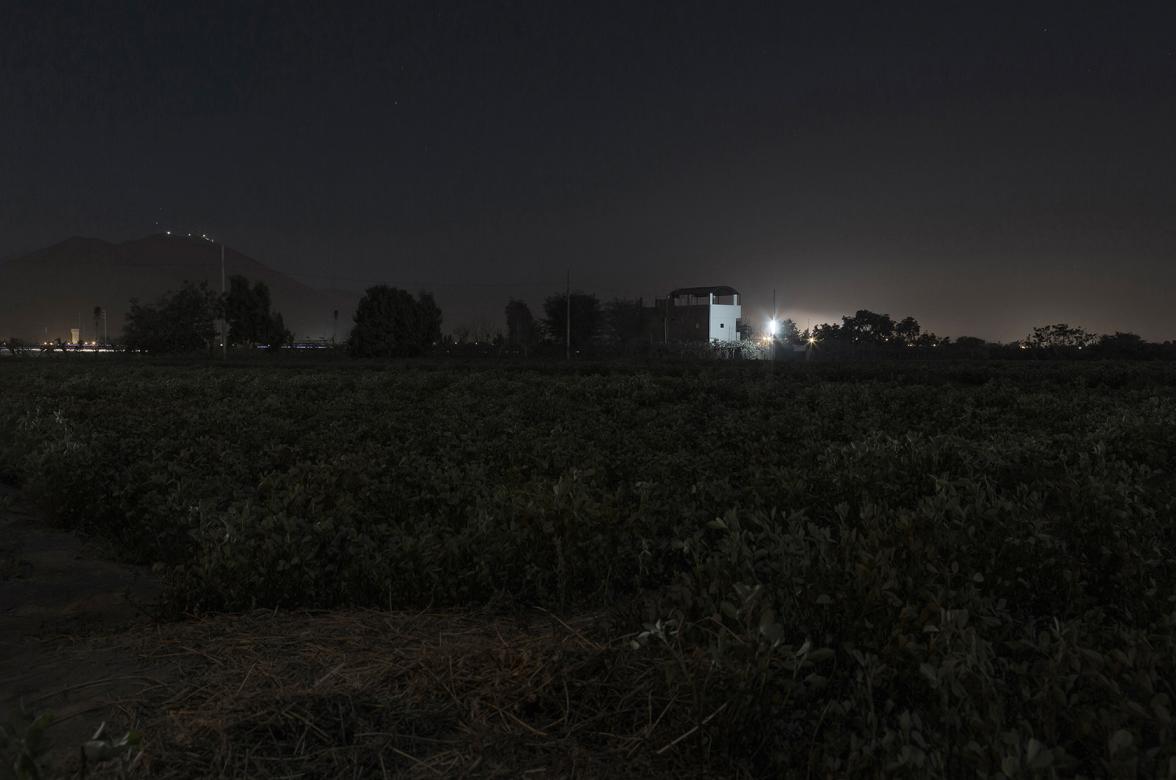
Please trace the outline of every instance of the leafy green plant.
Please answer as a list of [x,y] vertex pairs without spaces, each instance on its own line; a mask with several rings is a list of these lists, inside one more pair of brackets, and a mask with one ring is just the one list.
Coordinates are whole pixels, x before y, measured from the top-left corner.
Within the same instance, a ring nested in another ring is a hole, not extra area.
[[1176,641],[1176,369],[1166,364],[915,364],[574,366],[545,365],[524,371],[425,364],[407,370],[267,367],[228,370],[129,363],[69,372],[29,360],[0,375],[0,473],[11,474],[61,524],[110,536],[128,556],[169,572],[168,601],[178,611],[266,607],[537,605],[559,611],[621,607],[646,616],[630,650],[669,699],[689,708],[697,728],[672,749],[738,757],[751,774],[1073,775],[1164,775],[1176,759],[1171,717]]
[[0,780],[38,780],[45,776],[43,766],[44,756],[49,746],[45,731],[54,722],[50,713],[40,713],[33,718],[22,712],[11,723],[0,725]]

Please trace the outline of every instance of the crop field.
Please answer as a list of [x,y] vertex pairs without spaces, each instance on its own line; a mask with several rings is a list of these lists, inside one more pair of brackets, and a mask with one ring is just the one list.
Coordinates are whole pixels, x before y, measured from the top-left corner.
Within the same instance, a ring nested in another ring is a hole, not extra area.
[[[161,620],[187,630],[221,614],[339,615],[439,611],[490,625],[525,614],[550,615],[583,642],[544,665],[547,682],[516,681],[535,693],[510,716],[561,747],[596,752],[596,772],[833,776],[883,772],[922,776],[1173,776],[1176,764],[1176,367],[1159,363],[664,364],[641,367],[406,363],[381,365],[179,365],[64,360],[9,360],[0,365],[0,476],[17,485],[54,524],[105,539],[121,557],[164,572]],[[424,742],[397,750],[428,758]],[[359,750],[356,767],[380,776]],[[533,641],[513,622],[513,643]]]

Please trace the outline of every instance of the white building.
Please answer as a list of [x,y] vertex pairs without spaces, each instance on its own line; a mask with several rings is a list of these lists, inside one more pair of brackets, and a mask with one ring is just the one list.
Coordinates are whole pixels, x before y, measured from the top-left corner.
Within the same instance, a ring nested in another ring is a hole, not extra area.
[[665,315],[665,340],[670,341],[734,342],[739,340],[738,326],[741,315],[740,295],[736,290],[728,286],[676,288],[663,303]]

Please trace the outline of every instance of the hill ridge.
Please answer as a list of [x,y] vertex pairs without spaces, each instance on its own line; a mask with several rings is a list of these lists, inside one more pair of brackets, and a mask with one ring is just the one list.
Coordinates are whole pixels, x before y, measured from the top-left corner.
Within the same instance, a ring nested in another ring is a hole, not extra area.
[[[72,236],[51,245],[0,261],[0,338],[19,338],[29,341],[69,337],[69,330],[79,326],[86,341],[104,333],[101,325],[96,327],[93,316],[95,306],[107,310],[106,329],[112,338],[120,333],[131,298],[151,302],[170,290],[178,289],[185,281],[208,283],[214,289],[220,289],[221,273],[220,244],[202,236],[162,232],[114,243],[96,237]],[[244,275],[252,281],[264,282],[270,289],[273,303],[297,338],[331,338],[334,327],[332,311],[351,312],[360,294],[319,290],[226,244],[224,254],[225,276]]]

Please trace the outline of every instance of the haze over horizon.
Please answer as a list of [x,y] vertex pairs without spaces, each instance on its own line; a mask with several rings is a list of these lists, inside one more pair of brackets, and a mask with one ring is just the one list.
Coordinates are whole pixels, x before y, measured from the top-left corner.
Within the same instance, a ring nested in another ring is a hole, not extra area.
[[297,1],[278,4],[164,6],[130,10],[69,3],[5,4],[0,24],[21,32],[0,49],[0,145],[13,152],[0,157],[0,258],[11,258],[79,234],[118,243],[165,230],[208,234],[307,285],[355,290],[376,282],[435,291],[449,328],[484,321],[500,328],[506,299],[521,296],[535,309],[571,272],[573,287],[601,296],[652,297],[679,286],[727,283],[744,293],[746,319],[757,322],[770,308],[774,288],[780,312],[804,325],[864,309],[915,318],[938,334],[1012,341],[1038,325],[1062,320],[1097,332],[1133,331],[1153,340],[1176,339],[1176,151],[1176,56],[1170,5],[1049,4],[890,8],[866,2],[796,9],[777,4],[659,4],[443,3],[396,7],[366,2],[341,8]]

